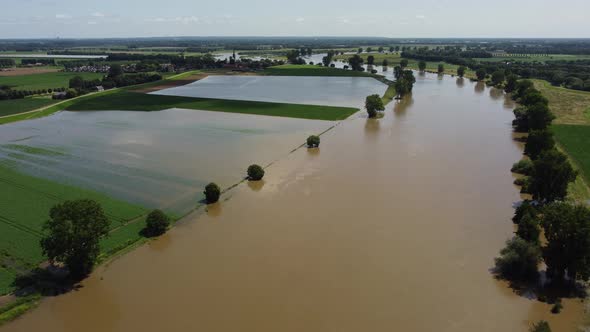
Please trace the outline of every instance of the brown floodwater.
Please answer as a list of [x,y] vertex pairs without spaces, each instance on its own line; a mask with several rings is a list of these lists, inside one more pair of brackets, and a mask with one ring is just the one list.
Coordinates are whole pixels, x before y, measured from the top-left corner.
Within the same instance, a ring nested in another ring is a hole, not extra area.
[[583,304],[578,300],[565,300],[563,313],[551,315],[550,306],[514,293],[505,283],[494,279],[490,272],[495,256],[514,230],[510,220],[514,203],[521,199],[509,169],[521,156],[522,144],[513,141],[511,105],[500,93],[470,82],[427,75],[419,77],[412,96],[389,106],[383,119],[372,120],[358,114],[322,136],[321,149],[300,149],[270,166],[263,183],[242,183],[217,204],[187,218],[166,235],[98,269],[76,292],[45,299],[40,307],[7,326],[2,331],[310,331],[470,331],[526,331],[531,323],[544,318],[549,321],[554,331],[574,331],[582,321]]

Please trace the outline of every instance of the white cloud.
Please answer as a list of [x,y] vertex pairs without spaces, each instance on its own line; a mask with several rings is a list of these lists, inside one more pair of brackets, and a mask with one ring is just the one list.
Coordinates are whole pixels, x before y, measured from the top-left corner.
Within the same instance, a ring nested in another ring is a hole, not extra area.
[[95,12],[90,15],[93,17],[101,18],[106,16],[104,15],[106,14],[104,14],[100,12]]
[[72,17],[72,16],[65,14],[56,14],[55,17],[57,19],[71,19]]
[[183,24],[198,23],[200,19],[194,16],[188,16],[186,17],[164,17],[150,18],[146,19],[147,22],[164,23],[176,23]]
[[303,17],[299,17],[295,19],[295,22],[299,23],[303,23],[305,20],[305,18]]
[[416,19],[418,19],[422,20],[426,19],[426,16],[424,15],[416,15]]
[[95,25],[98,23],[95,21],[88,21],[87,24],[90,25]]
[[343,18],[339,18],[338,21],[343,24],[349,24],[350,22],[351,21],[347,18],[341,17]]

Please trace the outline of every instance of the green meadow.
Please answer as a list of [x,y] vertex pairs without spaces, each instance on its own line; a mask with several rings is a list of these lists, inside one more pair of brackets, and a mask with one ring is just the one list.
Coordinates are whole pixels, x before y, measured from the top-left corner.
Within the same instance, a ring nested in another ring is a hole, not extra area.
[[[13,290],[12,282],[17,275],[27,272],[44,260],[39,243],[43,233],[43,224],[47,220],[51,207],[63,201],[86,198],[95,200],[101,204],[111,222],[112,232],[111,237],[104,239],[102,243],[102,249],[104,253],[111,253],[116,249],[126,245],[141,238],[139,234],[147,210],[143,207],[117,200],[96,192],[70,186],[24,174],[12,168],[10,162],[5,159],[0,161],[0,294],[5,294]],[[16,158],[24,153],[46,155],[66,155],[62,152],[17,145],[4,145],[0,147],[3,153]]]
[[100,79],[105,75],[101,73],[82,73],[60,72],[53,72],[51,73],[47,73],[16,76],[6,76],[0,77],[0,86],[8,86],[15,90],[37,90],[62,88],[67,88],[69,85],[69,80],[76,76],[80,76],[86,80]]
[[267,68],[263,73],[267,75],[282,76],[330,76],[363,77],[371,77],[375,76],[369,73],[328,67],[311,65],[281,65]]
[[33,98],[29,98],[8,100],[4,100],[0,101],[0,117],[5,116],[26,112],[30,111],[56,103],[56,101],[49,98],[39,98],[35,97]]
[[214,99],[183,97],[145,94],[125,91],[116,91],[115,93],[103,94],[79,100],[65,109],[72,111],[124,110],[129,111],[158,111],[173,108],[178,108],[224,112],[263,115],[321,120],[343,120],[359,110],[354,108],[278,103]]

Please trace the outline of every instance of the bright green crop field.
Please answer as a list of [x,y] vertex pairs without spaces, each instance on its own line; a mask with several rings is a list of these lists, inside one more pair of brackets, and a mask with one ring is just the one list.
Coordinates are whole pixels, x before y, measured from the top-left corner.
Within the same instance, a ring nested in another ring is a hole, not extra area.
[[81,99],[66,108],[67,110],[76,111],[124,110],[131,111],[158,111],[173,108],[178,108],[224,112],[264,115],[307,119],[326,120],[343,120],[359,110],[353,108],[295,104],[264,102],[228,100],[184,97],[147,94],[123,91],[118,91],[110,94],[102,94],[95,97]]
[[[44,260],[39,244],[40,239],[43,233],[43,224],[48,219],[49,211],[54,205],[65,200],[83,199],[93,199],[100,203],[111,221],[111,226],[114,230],[109,238],[102,241],[102,251],[108,253],[118,248],[140,239],[139,231],[143,225],[144,216],[148,212],[145,208],[114,199],[102,194],[23,174],[11,168],[10,163],[5,160],[0,166],[0,295],[13,291],[12,282],[15,276],[28,271]],[[17,145],[5,145],[0,147],[3,153],[16,157],[23,152],[30,154],[51,155],[66,155],[62,152]]]
[[10,115],[31,111],[36,109],[56,103],[57,101],[53,100],[50,98],[25,98],[23,99],[4,100],[0,101],[0,117]]

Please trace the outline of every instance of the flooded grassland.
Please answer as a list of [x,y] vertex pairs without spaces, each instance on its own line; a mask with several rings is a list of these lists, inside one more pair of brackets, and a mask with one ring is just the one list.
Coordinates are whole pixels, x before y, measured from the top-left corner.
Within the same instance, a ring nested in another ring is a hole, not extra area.
[[2,331],[265,331],[526,331],[531,322],[548,319],[554,331],[574,331],[581,319],[582,307],[578,300],[564,300],[564,312],[552,316],[550,306],[516,294],[504,283],[494,279],[490,271],[495,256],[514,230],[511,223],[512,205],[521,199],[509,170],[522,153],[522,145],[513,140],[511,102],[497,91],[466,81],[428,75],[419,77],[412,97],[390,104],[383,119],[367,119],[360,113],[323,135],[320,149],[300,149],[268,167],[266,179],[258,183],[243,183],[204,213],[194,213],[163,237],[100,268],[74,292],[45,300],[38,309],[4,327]]

